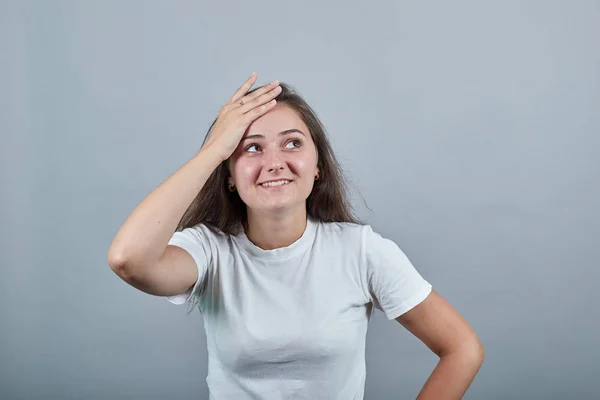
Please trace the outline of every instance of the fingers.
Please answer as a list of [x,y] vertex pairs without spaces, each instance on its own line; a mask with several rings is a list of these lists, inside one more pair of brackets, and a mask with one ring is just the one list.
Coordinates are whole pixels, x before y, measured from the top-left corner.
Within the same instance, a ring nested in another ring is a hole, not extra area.
[[282,89],[279,85],[277,81],[271,83],[257,90],[250,95],[241,99],[244,101],[243,105],[239,107],[239,110],[244,113],[246,113],[253,109],[263,105],[271,101],[281,93]]
[[266,113],[272,108],[276,105],[276,100],[274,99],[268,102],[257,107],[252,108],[251,110],[247,112],[244,116],[247,117],[249,122],[250,122],[258,118]]
[[242,84],[234,94],[230,100],[231,105],[243,97],[250,89],[255,82],[257,78],[257,75],[254,71],[251,76]]
[[[269,83],[242,97],[243,103],[248,103],[252,100],[265,93],[279,86],[279,82],[280,81],[276,80]],[[238,103],[239,105],[239,100]]]

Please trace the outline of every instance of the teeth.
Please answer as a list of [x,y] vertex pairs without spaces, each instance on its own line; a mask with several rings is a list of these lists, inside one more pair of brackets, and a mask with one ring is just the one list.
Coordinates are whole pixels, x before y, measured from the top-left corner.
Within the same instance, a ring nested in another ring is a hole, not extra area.
[[279,186],[285,184],[289,182],[288,180],[279,180],[281,181],[278,181],[263,183],[262,186],[269,186],[267,187]]

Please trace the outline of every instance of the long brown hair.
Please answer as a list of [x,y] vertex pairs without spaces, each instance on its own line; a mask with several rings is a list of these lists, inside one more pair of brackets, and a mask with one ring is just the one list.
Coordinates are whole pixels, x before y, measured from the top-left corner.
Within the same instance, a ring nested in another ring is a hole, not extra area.
[[[277,104],[284,104],[296,111],[309,130],[317,151],[318,159],[319,179],[315,181],[313,189],[306,201],[307,215],[312,217],[322,222],[346,222],[364,224],[354,216],[353,208],[348,200],[348,186],[339,163],[335,156],[323,125],[314,111],[298,93],[293,87],[285,83],[280,83],[282,91],[276,98]],[[229,176],[228,159],[220,164],[210,176],[205,184],[184,214],[177,227],[177,231],[203,223],[229,234],[238,234],[247,218],[246,206],[236,191],[230,192],[227,186],[227,180]],[[203,145],[208,138],[216,121],[216,118],[211,125],[204,140]],[[254,88],[250,93],[259,88]]]

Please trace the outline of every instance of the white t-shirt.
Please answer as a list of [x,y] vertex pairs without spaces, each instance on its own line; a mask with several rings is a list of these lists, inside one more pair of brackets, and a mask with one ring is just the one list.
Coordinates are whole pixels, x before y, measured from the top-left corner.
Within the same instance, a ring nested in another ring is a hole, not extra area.
[[365,342],[368,322],[375,306],[391,320],[406,312],[424,300],[433,287],[423,278],[396,244],[374,232],[370,226],[347,223],[322,223],[309,217],[304,235],[288,247],[264,250],[254,245],[243,232],[235,237],[201,224],[175,233],[169,243],[187,251],[197,263],[199,279],[191,291],[166,298],[174,304],[183,304],[196,298],[204,320],[208,353],[208,375],[206,379],[211,400],[278,399],[363,399],[366,372],[365,357]]

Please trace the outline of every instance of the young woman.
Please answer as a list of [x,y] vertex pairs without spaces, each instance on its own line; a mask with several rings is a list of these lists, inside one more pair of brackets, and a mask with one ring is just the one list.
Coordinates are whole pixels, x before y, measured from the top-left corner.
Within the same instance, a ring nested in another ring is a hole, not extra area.
[[398,246],[352,216],[341,171],[319,118],[300,96],[288,86],[277,81],[250,91],[257,78],[254,73],[236,92],[219,113],[198,154],[149,194],[135,209],[117,233],[107,255],[111,269],[133,287],[153,295],[164,296],[173,303],[197,306],[204,318],[209,357],[208,385],[211,399],[363,399],[365,379],[365,340],[368,322],[374,307],[382,310],[388,319],[395,319],[425,343],[441,359],[417,398],[422,399],[461,399],[483,362],[483,347],[468,323],[447,303],[417,271]]

